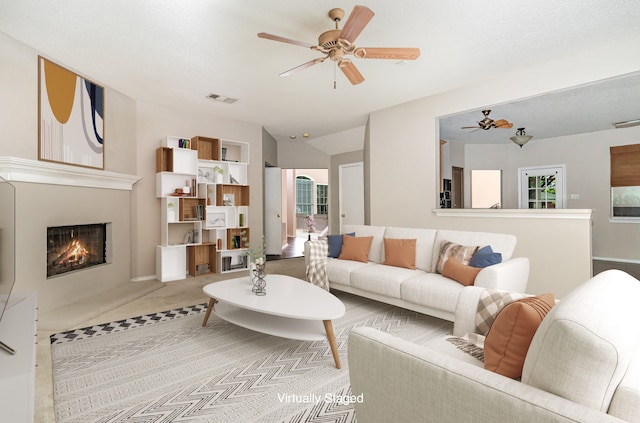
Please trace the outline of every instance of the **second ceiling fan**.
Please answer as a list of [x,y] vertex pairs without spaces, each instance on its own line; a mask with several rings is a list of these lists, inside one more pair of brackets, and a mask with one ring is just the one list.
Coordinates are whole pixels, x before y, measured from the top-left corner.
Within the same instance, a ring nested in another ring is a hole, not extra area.
[[494,128],[509,128],[513,127],[513,123],[506,121],[508,120],[502,119],[494,120],[489,117],[491,110],[484,110],[482,111],[484,118],[476,123],[479,125],[475,126],[469,126],[461,127],[461,129],[470,129],[479,130],[477,129],[488,130]]
[[324,56],[307,62],[279,74],[279,76],[289,76],[312,66],[324,62],[327,58],[336,63],[348,80],[354,85],[363,82],[364,78],[352,61],[352,60],[344,56],[352,55],[357,58],[408,60],[416,60],[419,56],[421,51],[417,48],[390,48],[386,47],[366,48],[355,46],[355,40],[373,17],[375,13],[365,6],[356,5],[344,24],[343,28],[339,29],[338,25],[345,14],[344,9],[336,8],[329,10],[329,17],[335,22],[336,28],[322,33],[318,39],[318,46],[262,32],[257,34],[260,38],[292,44],[321,52]]

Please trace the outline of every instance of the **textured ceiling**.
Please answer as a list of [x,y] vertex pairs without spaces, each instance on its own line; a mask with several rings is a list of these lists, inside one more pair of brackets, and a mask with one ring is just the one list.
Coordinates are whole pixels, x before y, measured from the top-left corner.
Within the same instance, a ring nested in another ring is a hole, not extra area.
[[[36,49],[39,53],[101,84],[113,88],[137,100],[218,115],[262,125],[279,141],[288,142],[289,134],[311,133],[310,144],[331,154],[357,148],[362,138],[331,142],[329,134],[349,130],[348,134],[360,134],[369,112],[491,78],[511,74],[530,63],[556,61],[568,52],[579,53],[588,49],[637,40],[640,46],[640,6],[637,0],[576,0],[466,1],[436,0],[370,1],[270,0],[191,0],[187,1],[149,0],[0,0],[0,31]],[[326,12],[333,7],[342,7],[348,15],[355,4],[368,5],[376,14],[355,43],[360,47],[420,47],[422,54],[416,61],[354,59],[366,81],[354,87],[337,71],[337,89],[333,89],[335,66],[327,61],[285,79],[277,74],[319,56],[309,49],[257,38],[260,31],[315,44],[319,34],[334,27]],[[206,98],[210,92],[239,99],[235,104],[218,103]],[[497,106],[495,116],[516,120],[516,115],[499,115]],[[525,122],[528,132],[543,131]]]

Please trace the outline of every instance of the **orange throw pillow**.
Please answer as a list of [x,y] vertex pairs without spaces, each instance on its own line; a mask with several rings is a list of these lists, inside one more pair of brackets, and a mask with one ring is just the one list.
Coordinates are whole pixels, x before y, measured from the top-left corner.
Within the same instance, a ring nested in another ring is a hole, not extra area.
[[452,279],[465,286],[469,286],[474,284],[476,276],[483,269],[466,265],[452,257],[449,257],[444,264],[442,271],[442,276]]
[[366,237],[344,236],[343,239],[343,243],[341,252],[338,258],[345,260],[351,260],[363,262],[368,262],[368,256],[371,245],[372,244],[373,236]]
[[527,352],[533,337],[539,325],[555,303],[553,294],[548,293],[538,296],[525,298],[511,303],[504,307],[497,315],[485,339],[484,347],[485,369],[493,371],[497,373],[515,379],[522,377],[522,370]]
[[384,238],[385,260],[383,264],[411,269],[416,269],[415,261],[416,257],[416,239],[400,239]]

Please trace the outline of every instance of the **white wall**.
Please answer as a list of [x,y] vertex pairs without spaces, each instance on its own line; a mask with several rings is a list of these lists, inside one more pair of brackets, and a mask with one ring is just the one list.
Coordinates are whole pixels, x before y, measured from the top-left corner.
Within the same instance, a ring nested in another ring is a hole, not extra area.
[[[505,208],[517,208],[518,184],[518,167],[566,164],[567,209],[593,209],[593,255],[597,257],[639,261],[640,257],[637,247],[640,243],[640,224],[626,223],[613,223],[609,221],[610,195],[610,162],[609,147],[614,146],[640,143],[640,126],[538,140],[533,139],[521,149],[514,145],[466,145],[465,175],[473,169],[503,169],[503,199]],[[570,194],[579,195],[578,199],[571,199]]]
[[[371,224],[415,227],[462,228],[513,233],[519,238],[515,256],[529,256],[532,266],[528,291],[536,293],[545,292],[563,293],[590,277],[591,273],[590,225],[565,219],[540,219],[535,222],[524,219],[503,217],[498,222],[464,217],[439,218],[430,211],[437,206],[436,199],[439,186],[437,165],[438,161],[439,137],[437,126],[437,117],[506,102],[633,72],[640,69],[640,56],[628,54],[635,47],[622,44],[574,56],[568,54],[557,62],[531,67],[518,73],[472,86],[458,89],[372,113],[370,117],[370,138],[366,147],[369,161],[370,206]],[[553,239],[542,235],[553,233]]]

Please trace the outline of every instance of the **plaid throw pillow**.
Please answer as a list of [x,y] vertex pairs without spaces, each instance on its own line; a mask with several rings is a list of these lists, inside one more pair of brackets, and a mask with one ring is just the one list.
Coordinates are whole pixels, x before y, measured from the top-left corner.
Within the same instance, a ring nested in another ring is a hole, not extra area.
[[482,335],[487,334],[496,316],[501,309],[511,302],[519,300],[528,296],[527,294],[519,293],[511,293],[506,291],[496,290],[485,290],[481,295],[478,305],[476,317],[476,332]]

